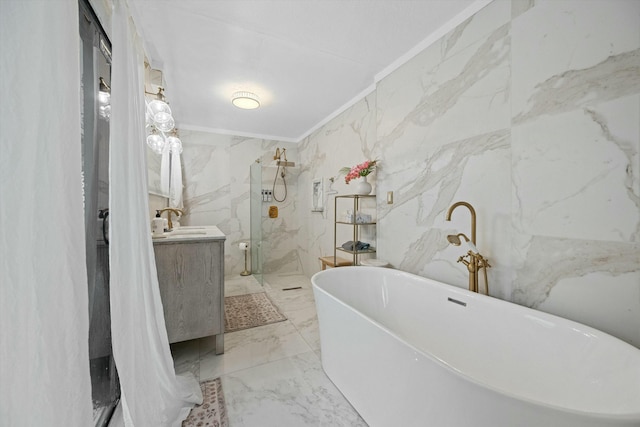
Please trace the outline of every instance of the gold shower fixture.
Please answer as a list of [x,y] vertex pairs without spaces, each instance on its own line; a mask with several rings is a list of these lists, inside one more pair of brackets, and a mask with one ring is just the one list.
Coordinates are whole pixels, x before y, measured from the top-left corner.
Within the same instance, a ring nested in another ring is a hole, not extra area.
[[447,239],[449,243],[455,246],[461,246],[464,242],[459,238],[463,238],[468,250],[466,255],[460,256],[456,262],[461,262],[467,267],[469,274],[469,290],[475,292],[479,292],[478,285],[478,272],[483,268],[485,287],[485,294],[489,295],[487,272],[487,268],[491,267],[487,259],[480,254],[476,246],[476,212],[470,203],[460,201],[453,204],[448,210],[446,216],[446,220],[450,222],[452,213],[458,206],[463,206],[469,209],[471,216],[471,240],[465,234],[461,233],[454,235],[448,235]]

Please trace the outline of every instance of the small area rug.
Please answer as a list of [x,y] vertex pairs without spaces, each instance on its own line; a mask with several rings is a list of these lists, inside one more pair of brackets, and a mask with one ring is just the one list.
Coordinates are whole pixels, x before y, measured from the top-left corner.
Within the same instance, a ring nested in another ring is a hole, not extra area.
[[286,320],[286,318],[273,303],[264,291],[257,293],[225,297],[225,332],[231,332],[279,322]]
[[182,427],[228,427],[229,423],[226,411],[226,407],[220,378],[206,381],[200,384],[203,397],[203,403],[194,407],[187,418],[182,422]]

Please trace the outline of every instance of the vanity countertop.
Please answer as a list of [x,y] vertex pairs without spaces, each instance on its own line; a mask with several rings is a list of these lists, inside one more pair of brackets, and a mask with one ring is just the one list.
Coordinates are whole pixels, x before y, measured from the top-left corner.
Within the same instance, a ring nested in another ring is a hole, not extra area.
[[181,242],[203,241],[218,240],[225,240],[226,236],[215,226],[186,226],[182,227],[176,228],[170,232],[166,232],[159,236],[152,236],[153,244],[159,244]]

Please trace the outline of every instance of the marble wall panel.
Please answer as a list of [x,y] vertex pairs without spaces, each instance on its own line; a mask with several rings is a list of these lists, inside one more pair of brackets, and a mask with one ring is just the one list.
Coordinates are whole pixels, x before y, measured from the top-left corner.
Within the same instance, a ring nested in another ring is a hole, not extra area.
[[[244,268],[244,253],[238,249],[238,243],[250,240],[250,165],[258,159],[264,162],[271,162],[276,147],[287,148],[287,157],[292,161],[297,161],[297,146],[291,143],[233,136],[200,131],[181,130],[180,135],[183,142],[182,164],[183,174],[184,215],[181,225],[217,225],[226,236],[225,249],[225,274],[230,275],[239,274]],[[273,263],[277,268],[298,271],[297,242],[296,236],[298,220],[292,201],[296,198],[297,181],[293,178],[290,183],[287,205],[280,209],[280,226],[274,229],[268,228],[263,237],[267,250],[263,251],[265,264]],[[289,257],[297,261],[286,265],[282,264],[283,252],[289,253]],[[263,211],[263,220],[267,214],[266,207]],[[293,238],[285,238],[281,236],[293,236]]]
[[573,319],[621,337],[636,346],[640,346],[640,303],[640,256],[637,245],[640,227],[640,179],[639,175],[640,127],[640,3],[621,0],[611,2],[541,1],[512,21],[512,109],[513,209],[512,261],[514,273],[513,301]]
[[572,239],[538,236],[516,235],[512,240],[514,247],[514,282],[513,301],[522,304],[583,323],[617,336],[640,348],[640,251],[639,243],[627,243]]
[[[315,177],[328,175],[340,167],[335,160],[355,163],[372,153],[382,161],[375,178],[378,208],[378,257],[389,260],[394,267],[463,287],[468,283],[466,269],[456,262],[460,250],[447,244],[446,234],[469,231],[469,213],[463,209],[455,210],[451,223],[444,220],[446,209],[457,200],[467,200],[476,207],[478,218],[478,248],[492,263],[489,275],[491,295],[582,322],[640,346],[640,254],[638,250],[640,219],[640,1],[513,0],[495,1],[381,81],[373,93],[301,143],[300,156],[306,164],[300,175],[301,189]],[[317,258],[331,249],[333,212],[329,209],[325,218],[306,214],[312,203],[303,190],[300,199],[300,216],[308,225],[301,228],[300,253],[306,274],[318,271]],[[394,191],[394,204],[386,204],[386,192]]]
[[[470,213],[456,210],[451,222],[444,221],[448,206],[459,200],[466,200],[476,207],[478,218],[478,242],[480,249],[493,261],[489,276],[495,295],[509,296],[509,288],[502,285],[510,275],[508,234],[510,210],[510,68],[509,5],[505,2],[495,2],[410,61],[377,85],[378,144],[386,165],[379,178],[379,256],[402,270],[435,278],[463,287],[469,285],[466,269],[456,261],[462,250],[447,244],[446,235],[462,232],[470,236]],[[394,191],[394,204],[386,204],[386,191]]]
[[575,110],[585,105],[614,99],[640,91],[639,47],[640,35],[640,2],[633,0],[594,1],[566,0],[540,0],[535,2],[535,6],[512,22],[512,45],[513,103],[514,123],[521,123],[533,117]]
[[[281,175],[282,168],[267,166],[262,168],[263,188],[276,193],[274,199],[270,202],[263,203],[262,229],[264,242],[263,247],[264,256],[263,261],[263,273],[269,273],[280,272],[285,273],[302,271],[298,249],[299,220],[296,207],[298,203],[298,180],[299,166],[287,167],[285,173],[286,189]],[[287,160],[292,161],[297,158],[297,147],[287,150]],[[278,218],[270,218],[268,212],[270,206],[278,207]],[[275,149],[267,151],[272,153]]]
[[564,113],[539,116],[513,128],[513,206],[515,227],[524,233],[565,238],[612,241],[640,241],[640,96],[634,95]]
[[[369,159],[380,158],[378,148],[375,144],[375,124],[376,95],[371,93],[342,114],[325,125],[301,142],[299,148],[301,165],[299,178],[298,217],[300,218],[299,249],[303,271],[309,276],[320,270],[320,263],[317,257],[333,255],[334,199],[335,194],[353,194],[353,184],[345,184],[343,175],[338,172],[343,167],[350,167]],[[325,208],[322,213],[312,211],[312,181],[318,178],[324,178],[324,198]],[[378,171],[368,177],[375,194],[378,174],[386,165],[382,162]],[[366,237],[371,240],[375,239],[375,232]],[[339,213],[349,208],[338,207]]]
[[230,170],[229,162],[230,158],[230,150],[229,138],[223,135],[218,135],[201,132],[182,130],[181,137],[184,142],[182,157],[183,179],[183,200],[185,207],[185,214],[182,220],[182,225],[217,225],[225,223],[230,218],[230,186],[229,182]]

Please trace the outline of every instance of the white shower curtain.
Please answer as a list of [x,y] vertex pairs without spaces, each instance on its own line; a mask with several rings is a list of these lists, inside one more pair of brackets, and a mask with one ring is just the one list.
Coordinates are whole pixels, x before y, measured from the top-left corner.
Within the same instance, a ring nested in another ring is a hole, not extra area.
[[91,384],[89,370],[88,333],[89,326],[82,187],[80,88],[78,9],[77,0],[49,1],[0,0],[0,174],[0,426],[92,426]]
[[179,426],[194,404],[202,401],[200,389],[194,378],[177,377],[174,370],[165,325],[150,231],[145,152],[145,119],[143,57],[141,42],[138,38],[125,0],[115,0],[112,27],[113,40],[112,87],[111,99],[112,107],[110,149],[110,231],[111,305],[113,350],[121,384],[124,422],[126,426],[144,427]]

